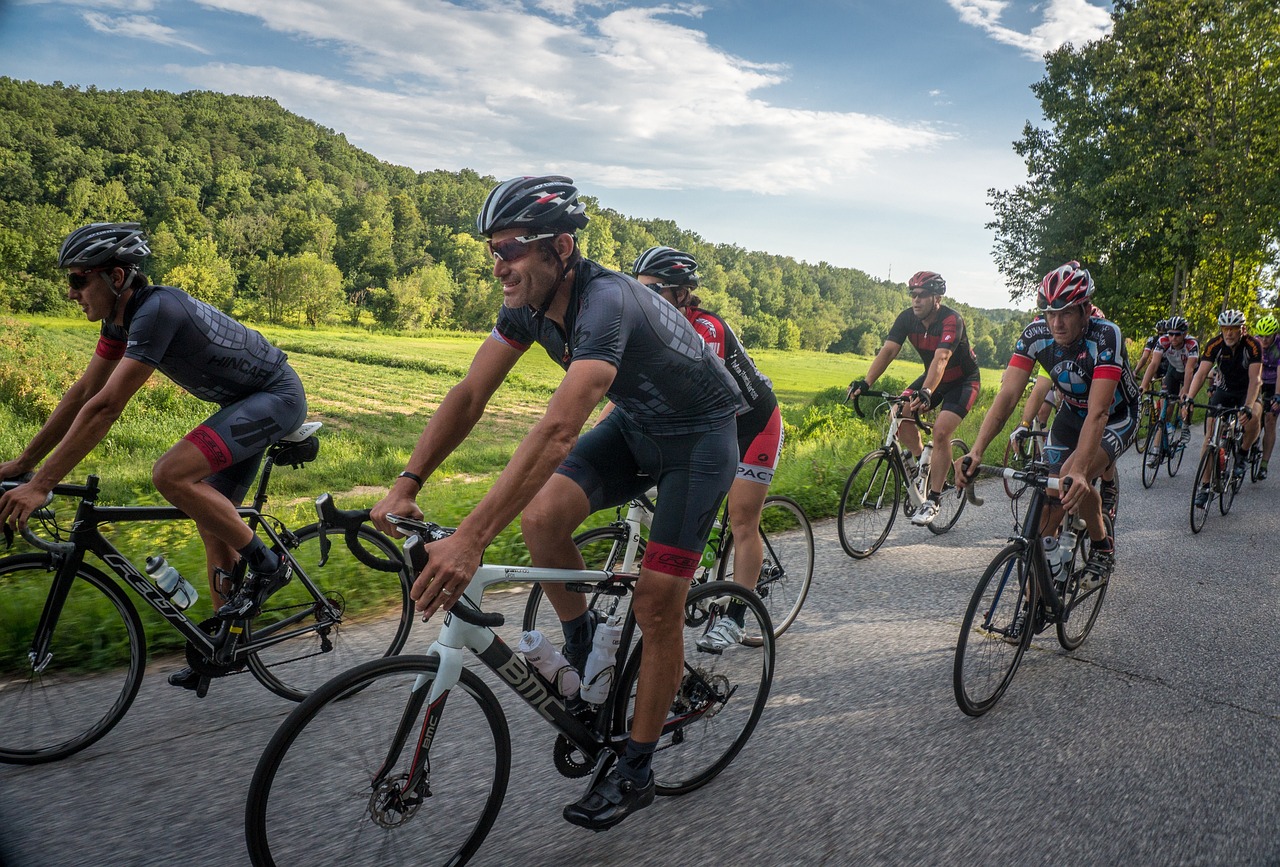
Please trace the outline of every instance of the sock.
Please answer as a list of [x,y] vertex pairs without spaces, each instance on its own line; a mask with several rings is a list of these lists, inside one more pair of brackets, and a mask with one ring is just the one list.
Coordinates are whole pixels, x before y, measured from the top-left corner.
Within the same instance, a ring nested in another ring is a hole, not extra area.
[[563,652],[568,661],[580,669],[585,662],[591,651],[594,632],[593,628],[594,621],[589,610],[573,620],[561,623],[565,641]]
[[255,535],[251,542],[239,550],[241,557],[245,559],[253,572],[267,574],[274,572],[279,567],[280,561],[279,556],[266,547],[262,540]]
[[942,495],[941,491],[933,492],[935,491],[930,491],[928,495],[929,500],[936,504],[940,504],[941,496]]
[[725,613],[734,620],[740,627],[744,626],[746,606],[740,599],[735,599],[729,603]]
[[625,778],[639,786],[647,785],[651,777],[650,765],[658,742],[640,743],[633,739],[629,739],[623,755],[617,765],[619,773]]
[[1093,542],[1091,539],[1092,550],[1102,553],[1114,553],[1114,538],[1108,535],[1102,542]]

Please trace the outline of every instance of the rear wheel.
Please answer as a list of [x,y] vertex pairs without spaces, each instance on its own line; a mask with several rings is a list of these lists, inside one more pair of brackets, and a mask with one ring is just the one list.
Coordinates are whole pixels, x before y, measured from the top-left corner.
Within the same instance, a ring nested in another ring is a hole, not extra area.
[[250,640],[257,641],[280,635],[294,635],[248,655],[249,667],[256,678],[277,695],[297,701],[339,673],[368,660],[400,653],[412,628],[411,573],[393,542],[370,525],[359,526],[355,542],[368,558],[382,565],[376,569],[356,558],[341,531],[329,529],[323,538],[318,524],[311,524],[298,531],[288,553],[320,593],[327,606],[314,596],[298,575],[266,601],[262,613],[250,622]]
[[[775,638],[783,634],[796,618],[807,596],[812,578],[814,561],[814,537],[811,524],[800,505],[788,497],[773,495],[766,498],[762,511],[759,531],[763,548],[763,560],[760,573],[754,589],[770,615]],[[729,536],[719,561],[719,580],[734,580],[734,538]],[[751,644],[758,644],[761,636],[749,633],[744,640]]]
[[852,557],[860,559],[870,556],[883,544],[894,522],[903,485],[900,470],[887,449],[879,449],[864,456],[855,467],[846,482],[838,509],[838,533],[843,549]]
[[[733,760],[752,734],[769,696],[774,667],[774,641],[768,613],[755,594],[731,582],[716,581],[692,586],[684,606],[684,660],[683,675],[655,752],[652,764],[658,795],[675,795],[689,792],[709,782]],[[716,653],[700,650],[696,643],[721,617],[729,616],[730,607],[743,609],[747,634],[762,636],[757,647],[739,643]],[[614,730],[618,735],[630,731],[643,644],[643,638],[624,666],[615,708]]]
[[957,644],[953,669],[953,689],[959,708],[970,716],[980,716],[994,706],[1008,686],[1033,635],[1037,595],[1029,551],[1020,543],[1013,543],[1002,549],[985,571],[968,605]]
[[[613,524],[581,532],[573,538],[582,555],[586,569],[616,571],[622,567],[628,539],[628,532],[624,525]],[[541,585],[534,583],[531,588],[525,609],[522,627],[525,631],[539,630],[557,646],[563,644],[563,632],[559,618],[551,604],[547,601]],[[594,592],[589,595],[588,607],[599,612],[601,621],[615,614],[626,615],[630,594],[619,596]],[[637,569],[645,550],[645,540],[640,538],[635,556]]]
[[934,521],[926,525],[930,531],[937,535],[945,533],[954,526],[964,509],[966,501],[964,491],[956,486],[955,481],[954,463],[968,453],[970,447],[959,439],[952,439],[951,450],[948,460],[948,467],[939,503],[939,511]]
[[[1096,620],[1109,584],[1109,580],[1097,586],[1082,589],[1082,582],[1089,576],[1082,568],[1087,559],[1091,544],[1087,533],[1080,532],[1070,565],[1071,571],[1065,585],[1063,596],[1064,614],[1055,626],[1060,645],[1068,650],[1074,650],[1082,644],[1089,634]],[[1107,534],[1113,536],[1114,530],[1110,517],[1104,516]]]
[[57,571],[52,558],[44,554],[20,554],[0,561],[0,762],[29,765],[62,759],[88,747],[109,732],[128,711],[140,687],[146,660],[146,647],[141,622],[133,605],[117,585],[93,567],[82,565],[72,582],[43,660],[31,661],[29,654],[35,630]]

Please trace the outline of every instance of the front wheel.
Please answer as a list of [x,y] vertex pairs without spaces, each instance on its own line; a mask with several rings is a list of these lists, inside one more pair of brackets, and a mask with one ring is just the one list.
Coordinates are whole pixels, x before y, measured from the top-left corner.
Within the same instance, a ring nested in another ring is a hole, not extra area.
[[[1190,525],[1193,533],[1199,533],[1204,526],[1207,516],[1209,499],[1214,495],[1212,485],[1214,478],[1213,466],[1216,456],[1216,449],[1210,446],[1205,451],[1198,465],[1197,471],[1193,481],[1190,517]],[[1196,497],[1200,494],[1203,482],[1206,477],[1210,480],[1210,484],[1208,498],[1202,506],[1196,505]]]
[[[783,634],[796,618],[807,596],[812,579],[814,562],[814,536],[811,523],[798,503],[786,496],[770,495],[764,502],[759,527],[760,542],[763,550],[763,561],[754,589],[770,615],[775,639]],[[730,535],[720,556],[718,580],[734,581],[734,539]],[[761,639],[759,634],[747,634],[744,641],[757,647]]]
[[[254,865],[312,865],[320,861],[351,867],[358,865],[462,865],[477,852],[498,814],[509,779],[511,759],[510,734],[496,696],[473,671],[463,668],[457,685],[432,705],[423,701],[439,673],[437,657],[407,656],[373,660],[341,674],[311,694],[281,723],[259,760],[250,785],[245,813],[246,839]],[[419,757],[426,737],[427,756]]]
[[357,530],[356,541],[368,558],[380,562],[383,568],[375,569],[356,558],[340,530],[330,529],[325,536],[327,555],[323,550],[320,526],[313,523],[296,532],[289,553],[303,573],[317,587],[324,604],[309,590],[299,574],[268,599],[261,614],[250,622],[250,640],[255,642],[292,634],[290,638],[266,646],[248,656],[249,666],[255,677],[274,693],[297,702],[329,679],[361,662],[400,653],[412,628],[411,573],[393,542],[370,525],[363,525]]
[[1178,438],[1172,447],[1166,463],[1166,467],[1169,477],[1175,477],[1179,470],[1186,451],[1187,444],[1182,442],[1181,437],[1181,429],[1175,429],[1175,433]]
[[841,544],[847,554],[857,559],[867,558],[883,544],[894,522],[903,485],[900,469],[888,449],[879,449],[864,456],[855,467],[847,480],[839,503],[837,528]]
[[109,732],[127,712],[139,690],[147,657],[142,625],[135,608],[119,587],[96,569],[83,564],[75,575],[43,659],[33,661],[29,655],[35,630],[57,571],[53,558],[44,554],[20,554],[0,561],[0,762],[28,765],[59,760],[88,747]]
[[1155,412],[1154,403],[1150,396],[1144,395],[1141,399],[1138,415],[1137,429],[1135,435],[1135,447],[1140,454],[1145,453],[1148,447],[1148,435],[1151,429],[1156,423],[1154,417]]
[[1231,444],[1227,453],[1219,462],[1220,472],[1226,477],[1222,479],[1221,493],[1219,497],[1219,510],[1222,515],[1228,514],[1243,481],[1243,476],[1236,477],[1236,467],[1242,463],[1235,446]]
[[963,620],[956,649],[953,670],[953,688],[959,709],[971,716],[980,716],[992,708],[1007,688],[1034,633],[1034,613],[1038,602],[1030,551],[1022,543],[1013,543],[1002,549],[985,571],[970,601]]
[[1158,475],[1163,456],[1160,446],[1157,441],[1161,433],[1161,428],[1160,424],[1155,424],[1148,430],[1144,443],[1144,448],[1139,450],[1143,455],[1141,462],[1141,473],[1143,487],[1149,489],[1153,484]]
[[948,468],[939,502],[939,510],[934,521],[926,525],[930,531],[936,535],[945,533],[954,526],[965,506],[966,498],[964,491],[956,486],[955,481],[954,463],[969,452],[969,446],[960,439],[952,439]]
[[[652,766],[658,795],[684,794],[706,784],[728,766],[749,739],[768,699],[774,669],[774,641],[768,612],[755,594],[731,582],[713,581],[691,587],[684,606],[683,674],[654,755]],[[644,639],[628,658],[618,685],[613,723],[615,734],[630,732]],[[743,616],[745,633],[761,636],[759,645],[735,644],[716,651],[702,650],[697,644],[720,619],[740,612]]]

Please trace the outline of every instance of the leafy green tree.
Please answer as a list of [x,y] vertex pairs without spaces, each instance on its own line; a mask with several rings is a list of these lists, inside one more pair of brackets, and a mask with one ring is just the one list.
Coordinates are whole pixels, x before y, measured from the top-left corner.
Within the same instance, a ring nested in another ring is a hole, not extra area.
[[218,254],[216,243],[210,238],[198,238],[190,241],[178,256],[178,260],[164,275],[161,282],[165,285],[171,285],[182,289],[192,296],[224,311],[230,311],[235,289],[235,276],[229,262]]

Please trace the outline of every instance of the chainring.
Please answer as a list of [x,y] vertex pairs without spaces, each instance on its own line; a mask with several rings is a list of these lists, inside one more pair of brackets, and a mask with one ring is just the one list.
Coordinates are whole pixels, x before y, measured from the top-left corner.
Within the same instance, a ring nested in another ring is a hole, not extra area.
[[559,735],[555,742],[553,752],[555,767],[566,778],[581,778],[589,775],[595,767],[595,761],[583,753],[564,735]]
[[[212,678],[218,678],[237,673],[244,669],[245,663],[241,661],[229,663],[218,663],[204,655],[203,650],[188,642],[185,648],[185,655],[189,667],[199,675]],[[212,617],[198,624],[197,628],[210,636],[215,635],[225,621],[217,617]]]

